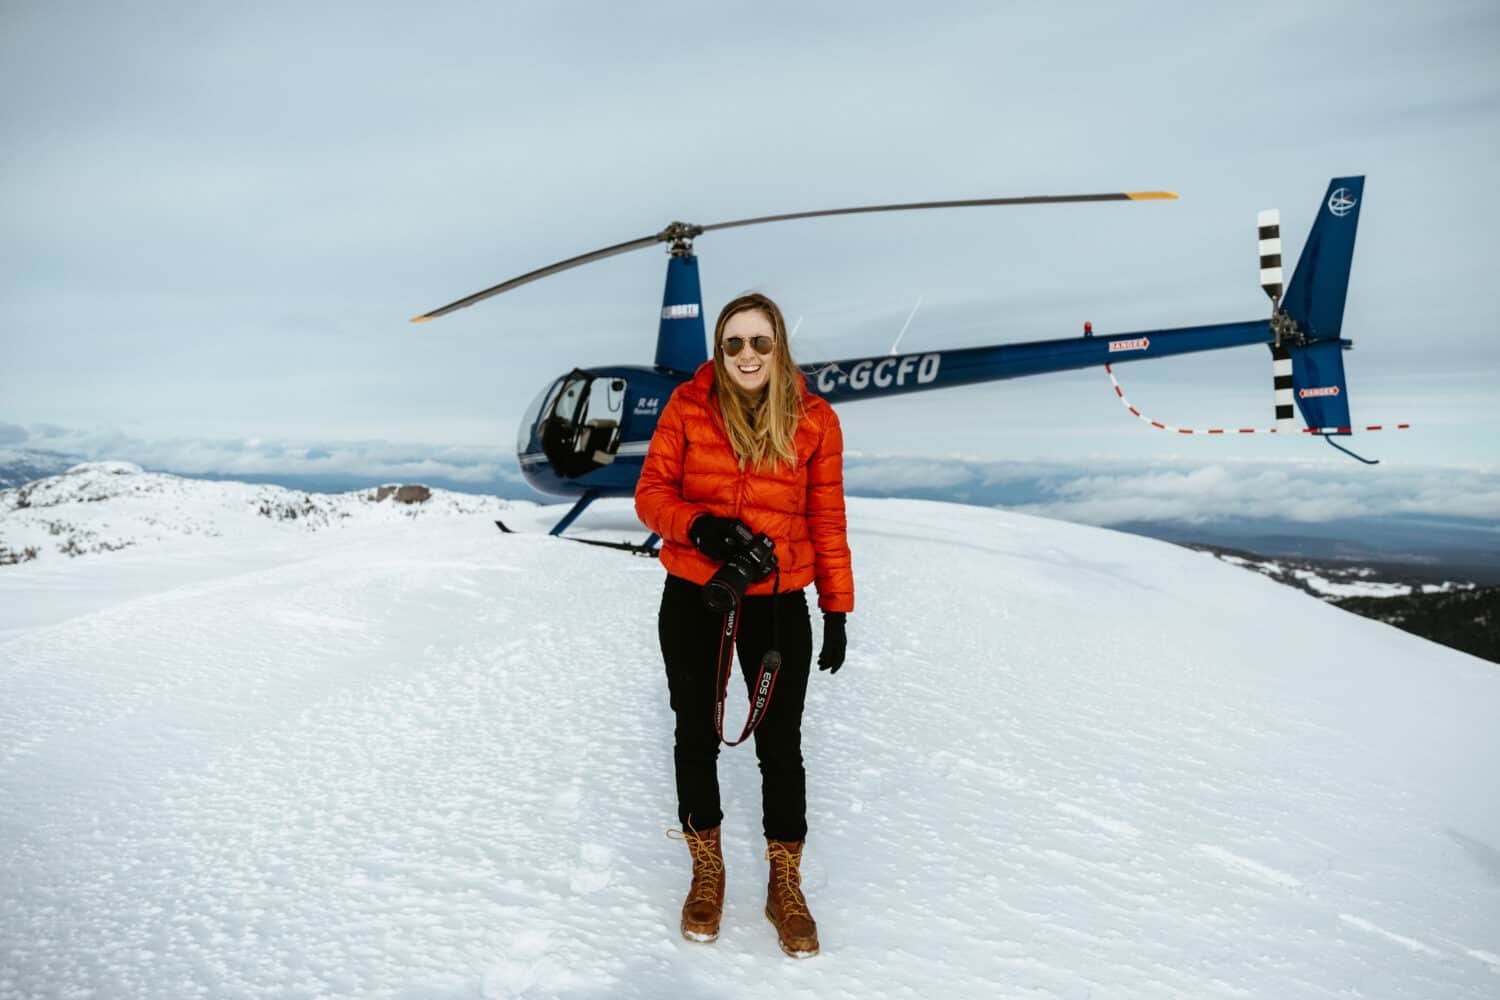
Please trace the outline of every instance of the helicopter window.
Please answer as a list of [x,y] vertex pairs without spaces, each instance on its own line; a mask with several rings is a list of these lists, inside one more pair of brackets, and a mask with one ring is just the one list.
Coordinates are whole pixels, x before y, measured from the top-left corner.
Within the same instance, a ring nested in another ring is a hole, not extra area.
[[576,371],[564,378],[555,396],[538,411],[540,436],[544,451],[558,474],[572,478],[613,462],[620,444],[627,382],[619,377],[596,377],[582,371]]
[[578,420],[580,405],[587,398],[588,380],[584,378],[572,378],[566,382],[551,409],[552,415],[574,423]]
[[543,412],[549,412],[566,377],[559,377],[538,393],[526,410],[518,427],[516,449],[519,455],[531,450],[534,426]]
[[620,441],[625,380],[616,378],[595,378],[588,388],[586,408],[578,441],[578,448],[594,462],[607,464],[613,461]]

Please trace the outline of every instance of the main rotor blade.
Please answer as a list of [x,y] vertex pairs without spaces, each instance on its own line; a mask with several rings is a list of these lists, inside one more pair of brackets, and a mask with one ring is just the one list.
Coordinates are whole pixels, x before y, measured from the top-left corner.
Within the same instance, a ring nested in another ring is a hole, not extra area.
[[527,273],[455,301],[425,314],[412,318],[411,322],[423,322],[466,307],[493,296],[550,275],[597,260],[649,246],[661,241],[660,235],[652,235],[573,257]]
[[827,216],[923,209],[986,206],[1096,202],[1112,201],[1177,199],[1176,193],[1162,191],[1135,192],[1050,196],[1031,196],[1006,198],[959,200],[857,207],[764,216],[703,226],[704,232],[763,223]]
[[527,273],[450,303],[432,311],[413,318],[410,322],[423,322],[466,307],[493,296],[550,275],[594,261],[679,238],[690,239],[705,232],[765,223],[828,216],[938,208],[1096,202],[1113,201],[1177,199],[1176,193],[1162,191],[958,200],[869,206],[772,215],[699,226],[675,223],[656,234],[576,256]]

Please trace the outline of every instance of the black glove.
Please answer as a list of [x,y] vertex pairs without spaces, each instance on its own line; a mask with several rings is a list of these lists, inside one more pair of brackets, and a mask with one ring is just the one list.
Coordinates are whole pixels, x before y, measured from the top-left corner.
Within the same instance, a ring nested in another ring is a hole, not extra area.
[[750,529],[737,519],[719,517],[709,514],[701,514],[692,522],[688,534],[695,547],[708,557],[719,562],[724,562],[748,547],[754,537]]
[[844,663],[847,649],[846,622],[846,613],[825,611],[824,616],[823,644],[818,658],[819,670],[826,670],[836,674]]

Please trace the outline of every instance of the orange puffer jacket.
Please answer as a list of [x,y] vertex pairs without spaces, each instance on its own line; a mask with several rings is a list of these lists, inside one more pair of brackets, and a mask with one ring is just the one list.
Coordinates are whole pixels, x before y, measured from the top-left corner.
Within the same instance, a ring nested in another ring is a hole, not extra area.
[[[804,411],[795,435],[797,462],[791,468],[784,462],[763,470],[741,469],[725,431],[716,399],[712,399],[713,361],[700,365],[692,380],[677,387],[661,414],[635,492],[635,507],[643,523],[663,538],[660,560],[667,572],[701,585],[711,578],[720,565],[697,550],[687,535],[694,518],[704,513],[739,519],[753,531],[766,533],[774,540],[782,593],[816,583],[819,607],[826,611],[853,611],[854,597],[850,550],[847,541],[842,472],[842,434],[837,416],[825,400],[808,392],[799,374]],[[747,595],[771,594],[776,581],[772,575],[749,586]]]

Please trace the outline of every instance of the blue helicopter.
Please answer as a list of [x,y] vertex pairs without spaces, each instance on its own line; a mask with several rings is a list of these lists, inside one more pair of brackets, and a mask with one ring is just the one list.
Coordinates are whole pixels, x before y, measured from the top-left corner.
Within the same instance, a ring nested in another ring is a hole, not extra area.
[[[1282,285],[1279,213],[1272,209],[1257,217],[1262,287],[1272,301],[1271,317],[1226,323],[1095,336],[1088,327],[1081,337],[800,364],[810,390],[833,403],[1256,344],[1271,348],[1278,431],[1295,433],[1294,402],[1306,424],[1305,432],[1330,438],[1352,433],[1342,355],[1353,343],[1340,335],[1364,180],[1357,176],[1332,179],[1289,284]],[[673,222],[658,233],[570,258],[508,280],[412,319],[412,323],[428,321],[547,276],[608,257],[664,243],[669,255],[654,366],[623,365],[576,368],[549,383],[529,406],[519,426],[517,449],[522,476],[539,492],[579,498],[549,533],[560,536],[596,498],[632,496],[661,410],[676,387],[687,380],[709,357],[694,239],[712,231],[780,221],[849,214],[940,208],[1176,199],[1169,191],[982,199],[869,206],[767,216],[706,225]],[[641,544],[589,541],[646,555],[655,555],[656,534]]]

